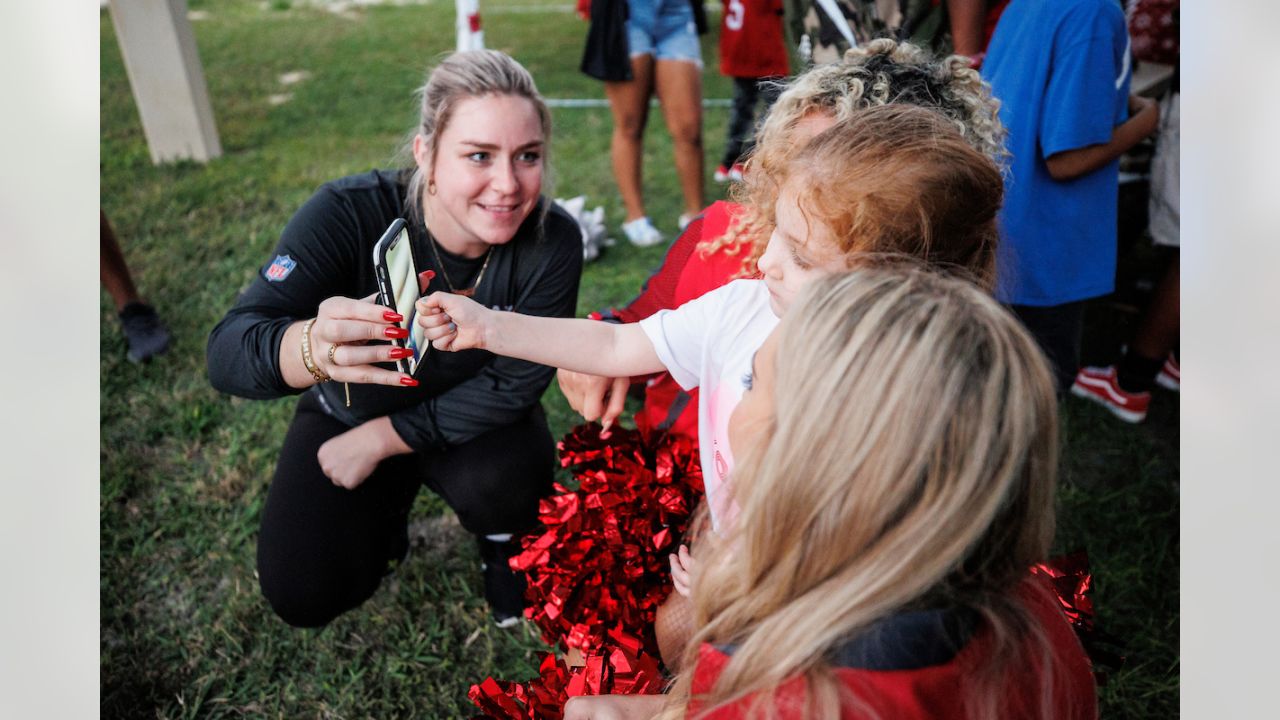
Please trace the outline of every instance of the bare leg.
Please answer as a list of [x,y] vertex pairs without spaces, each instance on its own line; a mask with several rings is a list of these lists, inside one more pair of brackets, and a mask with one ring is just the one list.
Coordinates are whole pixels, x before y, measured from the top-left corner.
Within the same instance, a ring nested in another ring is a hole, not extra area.
[[605,82],[605,90],[614,122],[611,144],[611,157],[614,174],[625,209],[627,222],[645,216],[642,188],[642,161],[643,139],[653,87],[653,57],[644,53],[630,58],[634,80],[619,82]]
[[986,14],[986,0],[946,0],[946,4],[952,37],[953,51],[957,54],[972,56],[983,50],[984,29]]
[[153,308],[141,301],[111,226],[104,212],[100,210],[100,282],[112,298],[128,344],[127,358],[138,364],[167,351],[170,341],[170,333]]
[[666,124],[673,141],[674,160],[684,200],[685,213],[698,213],[705,207],[703,180],[702,112],[701,73],[696,63],[686,61],[660,60],[656,62],[655,86]]
[[100,273],[101,283],[113,300],[117,314],[129,303],[141,301],[111,226],[104,212],[100,211]]

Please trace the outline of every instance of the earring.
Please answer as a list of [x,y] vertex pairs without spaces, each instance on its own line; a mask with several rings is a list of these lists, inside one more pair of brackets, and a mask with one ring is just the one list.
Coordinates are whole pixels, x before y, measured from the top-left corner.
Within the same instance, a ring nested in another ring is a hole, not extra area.
[[433,180],[429,180],[427,188],[427,193],[432,196],[435,196],[437,192],[437,188],[436,184]]

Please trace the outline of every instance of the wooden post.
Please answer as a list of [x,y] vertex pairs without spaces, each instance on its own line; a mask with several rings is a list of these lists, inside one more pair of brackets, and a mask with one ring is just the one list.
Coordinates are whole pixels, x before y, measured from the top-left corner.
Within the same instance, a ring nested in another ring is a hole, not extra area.
[[178,159],[192,159],[203,162],[221,155],[221,148],[195,41],[187,14],[187,0],[110,0],[109,9],[153,162],[157,164]]

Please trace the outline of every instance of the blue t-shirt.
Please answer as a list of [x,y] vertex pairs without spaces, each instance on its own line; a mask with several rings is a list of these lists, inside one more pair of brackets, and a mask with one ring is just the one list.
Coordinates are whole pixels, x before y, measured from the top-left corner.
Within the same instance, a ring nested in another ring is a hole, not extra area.
[[998,257],[997,296],[1004,302],[1036,306],[1053,306],[1107,294],[1113,290],[1116,259],[1118,160],[1079,178],[1060,182],[1050,177],[1044,158],[1063,151],[1110,142],[1114,127],[1127,119],[1130,72],[1128,37],[1123,12],[1116,0],[1013,0],[1003,13],[992,38],[981,70],[1001,104],[999,115],[1009,132],[1008,145],[1012,157],[1000,219],[1002,244]]

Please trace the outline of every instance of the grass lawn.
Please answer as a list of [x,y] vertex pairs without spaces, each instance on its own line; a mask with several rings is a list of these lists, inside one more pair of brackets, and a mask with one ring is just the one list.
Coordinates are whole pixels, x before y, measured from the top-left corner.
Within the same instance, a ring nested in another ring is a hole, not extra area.
[[[128,363],[109,298],[101,299],[101,700],[103,717],[469,717],[468,686],[490,674],[507,680],[530,677],[541,645],[531,629],[499,630],[491,624],[482,596],[476,548],[437,497],[423,492],[413,517],[411,556],[367,604],[320,631],[291,630],[274,616],[258,593],[254,567],[256,530],[268,481],[295,400],[245,401],[218,394],[208,386],[203,353],[208,332],[264,262],[291,213],[325,180],[395,163],[395,151],[417,117],[411,94],[431,60],[452,47],[454,6],[441,0],[409,5],[325,7],[323,3],[189,0],[196,37],[225,155],[208,164],[152,166],[111,22],[104,10],[101,23],[101,197],[143,294],[158,307],[176,337],[170,353],[141,368]],[[1126,662],[1100,690],[1105,718],[1167,718],[1178,713],[1178,398],[1161,391],[1146,426],[1128,427],[1073,399],[1064,403],[1064,473],[1058,546],[1089,550],[1100,626],[1122,641]],[[549,98],[603,98],[601,85],[576,71],[586,27],[561,0],[494,0],[483,8],[487,44],[511,53],[530,69]],[[608,165],[609,116],[606,108],[557,108],[552,156],[555,195],[587,194],[589,206],[604,205],[613,236],[623,215]],[[578,312],[627,301],[662,256],[662,248],[636,249],[623,241],[585,269]],[[680,204],[668,141],[656,110],[645,146],[649,211],[661,229],[673,235]],[[1135,317],[1129,297],[1091,306],[1086,359],[1103,359],[1131,330]],[[723,192],[709,177],[722,146],[728,109],[713,106],[705,117],[709,201]],[[729,98],[730,84],[715,71],[715,34],[704,38],[705,97]],[[557,435],[574,425],[574,417],[553,385],[543,400]],[[285,85],[280,76],[301,71],[305,79]]]

